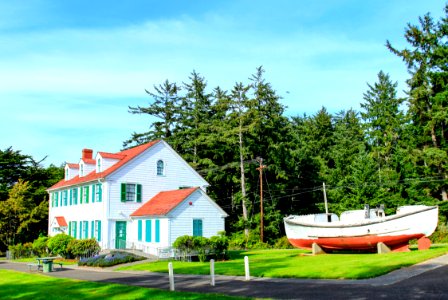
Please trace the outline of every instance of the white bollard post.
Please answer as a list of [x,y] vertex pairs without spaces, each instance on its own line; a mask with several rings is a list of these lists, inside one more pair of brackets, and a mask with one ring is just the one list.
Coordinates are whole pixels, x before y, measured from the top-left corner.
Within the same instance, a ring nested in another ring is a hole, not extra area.
[[215,278],[214,263],[214,259],[211,259],[210,262],[210,268],[211,282],[211,286],[215,286]]
[[173,267],[172,262],[169,262],[168,265],[169,273],[169,277],[170,291],[174,291],[175,289],[174,282],[174,278]]
[[250,275],[249,264],[249,260],[248,256],[246,256],[244,257],[245,269],[245,280],[248,281],[250,280]]

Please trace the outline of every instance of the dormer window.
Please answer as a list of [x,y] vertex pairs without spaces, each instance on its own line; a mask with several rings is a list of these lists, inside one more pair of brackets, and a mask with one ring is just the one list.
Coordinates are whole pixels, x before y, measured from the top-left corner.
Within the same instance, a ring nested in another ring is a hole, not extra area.
[[65,180],[68,180],[69,176],[69,170],[67,167],[65,170]]
[[80,177],[84,176],[84,165],[82,164],[80,164]]
[[101,172],[101,160],[99,157],[97,160],[97,172]]
[[157,163],[157,174],[158,176],[162,176],[165,175],[164,164],[163,160],[158,160]]

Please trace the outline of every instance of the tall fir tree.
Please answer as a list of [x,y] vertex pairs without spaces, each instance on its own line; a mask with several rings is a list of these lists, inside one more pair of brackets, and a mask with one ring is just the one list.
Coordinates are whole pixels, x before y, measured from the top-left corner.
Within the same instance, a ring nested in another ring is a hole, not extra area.
[[448,172],[448,66],[448,45],[446,41],[448,37],[448,3],[445,7],[445,16],[439,21],[435,22],[429,14],[419,18],[419,25],[408,25],[404,35],[411,48],[409,49],[397,50],[388,40],[387,47],[405,62],[411,77],[407,82],[409,89],[409,111],[413,124],[416,128],[415,132],[418,136],[417,144],[419,152],[420,161],[417,166],[421,169],[420,175],[426,177],[436,177],[441,181],[427,185],[433,190],[431,195],[444,201],[448,200],[447,188]]
[[[139,106],[135,107],[129,107],[129,112],[133,114],[146,114],[157,119],[157,121],[153,121],[150,126],[150,130],[148,132],[140,133],[133,133],[130,139],[124,142],[124,147],[145,143],[157,139],[169,139],[172,137],[174,128],[176,127],[179,116],[179,112],[180,98],[178,94],[181,89],[174,83],[170,83],[167,79],[161,84],[153,86],[155,92],[145,91],[153,100],[148,107],[143,107]],[[175,142],[172,147],[177,148]]]

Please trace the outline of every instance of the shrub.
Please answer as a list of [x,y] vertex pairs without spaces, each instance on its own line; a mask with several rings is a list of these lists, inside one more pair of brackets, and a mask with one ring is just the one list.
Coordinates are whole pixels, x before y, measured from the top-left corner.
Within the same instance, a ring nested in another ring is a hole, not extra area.
[[229,246],[229,240],[226,235],[225,237],[225,231],[218,236],[212,236],[210,239],[211,249],[213,253],[215,253],[217,259],[223,259],[227,258],[227,253]]
[[81,266],[106,267],[113,266],[119,264],[137,261],[143,260],[146,258],[135,255],[131,253],[116,251],[112,251],[108,254],[97,255],[89,258],[83,258],[79,260],[78,265]]
[[279,238],[274,245],[274,248],[277,249],[292,249],[294,248],[291,244],[286,236],[282,236],[284,237]]
[[38,257],[45,256],[46,256],[48,251],[47,250],[47,245],[48,237],[44,236],[42,236],[33,241],[32,248],[32,249],[35,255],[40,256]]
[[14,245],[10,245],[8,248],[11,253],[11,257],[14,259],[22,258],[31,257],[33,256],[32,245],[33,244],[29,242],[27,243],[21,244],[21,243]]
[[59,255],[65,258],[69,258],[69,252],[67,251],[67,247],[71,240],[74,240],[74,238],[66,234],[62,233],[49,238],[47,244],[48,249],[52,255]]
[[210,251],[211,247],[211,243],[209,239],[204,237],[198,236],[194,237],[193,236],[192,242],[193,240],[193,248],[198,254],[199,261],[202,262],[206,261],[207,255]]
[[448,241],[448,227],[444,224],[439,224],[439,225],[436,231],[429,237],[432,243],[447,243]]
[[244,232],[237,232],[232,235],[230,240],[229,243],[230,248],[235,249],[268,249],[270,248],[269,244],[260,241],[260,237],[258,232],[251,231],[247,240],[246,242],[246,238]]
[[69,242],[67,246],[67,252],[73,256],[78,258],[80,257],[84,257],[91,256],[98,253],[100,251],[100,247],[97,241],[93,238],[94,239],[86,239],[78,240],[74,239]]
[[214,236],[209,239],[209,238],[197,236],[190,236],[186,235],[178,237],[173,244],[173,247],[177,249],[181,252],[182,259],[186,260],[188,253],[197,252],[199,261],[204,262],[210,254],[215,254],[217,259],[223,259],[227,256],[227,252],[229,244],[228,238],[225,236],[225,232],[221,232],[219,236]]
[[181,253],[183,260],[186,260],[187,254],[192,252],[194,248],[193,236],[184,235],[179,237],[174,241],[173,246],[174,248],[178,249]]

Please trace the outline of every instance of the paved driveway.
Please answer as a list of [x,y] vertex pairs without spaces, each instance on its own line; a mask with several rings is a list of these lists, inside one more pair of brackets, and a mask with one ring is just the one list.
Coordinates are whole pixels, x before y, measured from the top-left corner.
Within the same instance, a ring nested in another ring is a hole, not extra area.
[[[210,286],[209,276],[175,275],[175,282],[176,290],[209,293],[218,293],[230,295],[263,298],[286,299],[330,299],[335,300],[344,299],[448,299],[448,255],[414,266],[393,272],[377,278],[366,280],[311,280],[255,278],[245,282],[244,277],[216,276],[216,286]],[[81,268],[73,267],[46,274],[54,277],[69,278],[101,282],[116,283],[169,290],[169,286],[167,274],[140,272],[116,272],[108,270],[100,270],[89,268]],[[0,262],[0,269],[11,269],[25,272],[29,272],[27,265],[22,263]]]

